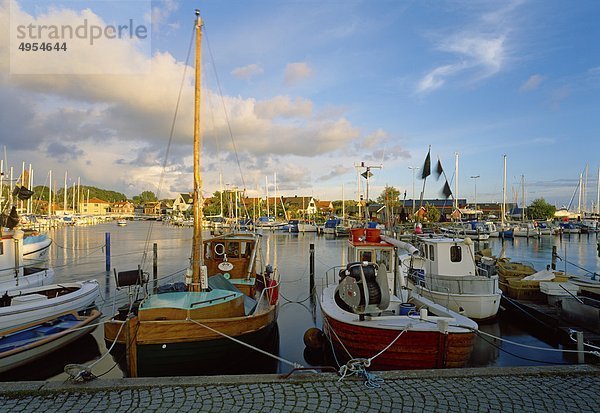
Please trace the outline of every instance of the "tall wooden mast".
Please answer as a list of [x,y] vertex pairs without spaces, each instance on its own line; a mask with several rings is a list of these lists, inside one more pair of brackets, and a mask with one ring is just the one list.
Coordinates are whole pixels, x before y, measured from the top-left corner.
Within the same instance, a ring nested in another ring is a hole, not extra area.
[[195,28],[196,32],[195,65],[195,94],[194,117],[194,178],[193,204],[194,226],[192,250],[192,280],[191,291],[200,291],[200,269],[203,264],[202,253],[202,221],[203,217],[201,193],[202,186],[201,173],[201,162],[200,153],[201,147],[200,124],[201,82],[201,56],[202,22],[199,10],[196,10],[196,24]]

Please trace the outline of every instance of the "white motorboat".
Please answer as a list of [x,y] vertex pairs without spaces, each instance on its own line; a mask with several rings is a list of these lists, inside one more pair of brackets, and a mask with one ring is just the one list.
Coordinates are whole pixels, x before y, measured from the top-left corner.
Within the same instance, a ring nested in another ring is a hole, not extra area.
[[483,320],[495,317],[499,309],[502,292],[499,287],[497,275],[476,265],[471,238],[450,238],[427,236],[420,236],[415,246],[419,249],[420,254],[406,254],[399,256],[400,270],[407,279],[410,288],[439,304],[475,320]]
[[0,237],[0,294],[9,293],[14,290],[47,285],[53,283],[54,279],[54,273],[52,269],[47,268],[29,267],[25,267],[23,256],[23,244],[24,232],[16,228],[15,230],[3,231]]
[[0,334],[4,331],[50,317],[57,317],[62,314],[73,311],[79,311],[89,307],[93,304],[99,295],[99,286],[96,280],[64,283],[12,291],[0,297]]
[[22,251],[24,263],[27,266],[33,266],[41,263],[47,260],[50,246],[53,241],[44,233],[33,233],[24,235],[23,242]]

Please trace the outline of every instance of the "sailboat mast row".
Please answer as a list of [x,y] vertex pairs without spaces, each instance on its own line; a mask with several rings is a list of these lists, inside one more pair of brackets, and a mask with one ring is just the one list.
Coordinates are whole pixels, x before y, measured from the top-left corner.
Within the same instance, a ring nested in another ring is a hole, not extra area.
[[[200,273],[202,264],[202,224],[203,214],[201,202],[201,194],[202,182],[200,173],[201,167],[201,159],[200,155],[201,145],[200,125],[201,83],[201,56],[202,20],[199,11],[196,9],[196,23],[195,27],[196,35],[195,60],[195,94],[194,117],[194,178],[193,205],[194,227],[192,251],[192,282],[190,286],[190,291],[199,291],[201,279]],[[207,288],[203,284],[202,289]]]

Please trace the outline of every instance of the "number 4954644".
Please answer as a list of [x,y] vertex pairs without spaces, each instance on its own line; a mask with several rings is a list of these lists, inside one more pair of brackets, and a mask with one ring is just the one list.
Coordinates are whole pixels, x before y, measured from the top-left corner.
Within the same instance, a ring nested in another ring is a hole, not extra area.
[[28,52],[29,51],[44,51],[48,52],[53,51],[67,51],[67,42],[31,42],[33,43],[27,42],[21,42],[18,48],[19,50]]

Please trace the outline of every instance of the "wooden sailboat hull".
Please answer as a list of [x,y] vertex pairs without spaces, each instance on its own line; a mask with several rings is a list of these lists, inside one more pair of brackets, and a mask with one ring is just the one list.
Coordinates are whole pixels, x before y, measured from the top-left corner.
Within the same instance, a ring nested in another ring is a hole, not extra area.
[[[250,354],[246,351],[246,347],[214,331],[252,345],[262,347],[269,342],[270,335],[276,323],[278,309],[272,305],[269,310],[257,315],[216,319],[201,319],[196,322],[183,320],[140,321],[138,317],[133,317],[127,322],[114,319],[105,324],[105,340],[108,348],[116,339],[118,344],[114,347],[113,355],[116,359],[123,358],[123,352],[128,355],[125,370],[130,377],[195,374],[217,374],[228,364],[245,363],[249,357],[257,357],[259,353],[249,349]],[[119,334],[119,329],[125,324]]]
[[[469,359],[474,342],[475,332],[453,333],[444,334],[438,331],[409,331],[404,333],[388,350],[374,359],[370,369],[378,370],[430,369],[435,368],[452,368],[463,367]],[[354,358],[367,358],[372,357],[383,349],[397,337],[400,331],[391,329],[363,327],[342,322],[326,315],[327,323],[324,323],[325,332],[331,338],[337,356],[345,362],[348,358],[344,346]],[[336,333],[332,335],[332,329]]]

